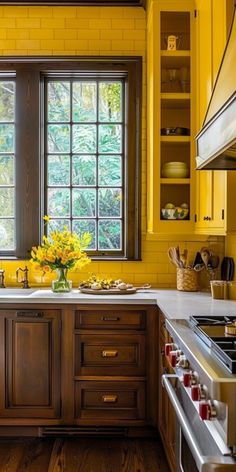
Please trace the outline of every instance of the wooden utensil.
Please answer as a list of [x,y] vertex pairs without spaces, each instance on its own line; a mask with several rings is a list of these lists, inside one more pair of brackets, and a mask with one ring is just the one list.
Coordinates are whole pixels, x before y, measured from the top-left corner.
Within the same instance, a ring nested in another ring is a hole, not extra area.
[[211,254],[211,252],[206,248],[202,248],[200,253],[201,255],[201,257],[204,263],[206,268],[208,267],[209,261]]
[[209,265],[211,269],[215,269],[219,266],[219,262],[220,260],[218,255],[213,255],[213,254],[209,257],[208,264]]
[[172,247],[170,247],[167,252],[169,259],[173,265],[174,265],[179,268],[183,268],[183,264],[181,260],[180,259],[179,251],[178,248]]
[[186,249],[185,248],[182,254],[180,254],[180,260],[182,261],[183,265],[184,268],[188,267],[187,266],[188,250]]

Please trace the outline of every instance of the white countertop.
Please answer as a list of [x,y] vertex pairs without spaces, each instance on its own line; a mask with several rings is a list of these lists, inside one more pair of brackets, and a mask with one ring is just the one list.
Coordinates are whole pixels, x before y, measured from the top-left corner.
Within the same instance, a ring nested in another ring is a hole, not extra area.
[[49,289],[44,288],[40,289],[35,288],[27,290],[21,289],[7,289],[0,289],[0,308],[2,304],[18,303],[26,305],[31,304],[45,303],[50,304],[130,304],[158,305],[164,314],[169,318],[176,319],[187,318],[191,315],[205,315],[209,316],[224,315],[236,315],[236,301],[230,300],[222,300],[212,299],[211,294],[203,292],[184,292],[175,290],[161,289],[152,289],[141,291],[132,295],[89,295],[83,294],[77,290],[73,290],[67,294],[55,294]]

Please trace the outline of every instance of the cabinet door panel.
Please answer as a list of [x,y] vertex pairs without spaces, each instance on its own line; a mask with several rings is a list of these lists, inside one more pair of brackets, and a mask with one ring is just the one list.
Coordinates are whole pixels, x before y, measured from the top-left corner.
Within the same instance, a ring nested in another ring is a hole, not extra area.
[[7,319],[7,355],[8,377],[8,406],[12,407],[23,406],[48,406],[50,403],[50,375],[51,371],[50,360],[50,352],[49,352],[51,340],[50,325],[50,321],[30,322],[19,320],[13,321]]
[[24,317],[18,317],[18,312],[6,310],[2,317],[1,324],[4,318],[5,326],[3,332],[5,331],[5,339],[3,339],[5,351],[5,365],[6,369],[4,377],[5,388],[2,385],[0,399],[0,416],[15,417],[21,417],[54,418],[59,417],[60,411],[60,313],[52,310],[46,310],[40,314],[40,318],[34,318],[32,310],[30,311],[24,310]]

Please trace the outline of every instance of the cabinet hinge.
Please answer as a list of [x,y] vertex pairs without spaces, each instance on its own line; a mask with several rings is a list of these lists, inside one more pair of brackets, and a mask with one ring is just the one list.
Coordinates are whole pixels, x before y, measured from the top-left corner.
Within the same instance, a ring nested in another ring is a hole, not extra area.
[[222,209],[222,220],[224,220],[224,209]]
[[195,224],[197,221],[197,214],[195,214],[194,218]]
[[198,17],[197,16],[197,10],[195,8],[194,13],[194,18]]

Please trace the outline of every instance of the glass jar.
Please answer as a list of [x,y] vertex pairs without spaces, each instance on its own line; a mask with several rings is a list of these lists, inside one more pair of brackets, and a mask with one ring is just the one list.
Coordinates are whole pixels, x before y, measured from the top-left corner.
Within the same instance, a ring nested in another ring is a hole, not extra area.
[[72,287],[72,281],[67,279],[67,274],[68,270],[64,268],[58,268],[57,270],[56,268],[57,278],[57,279],[52,281],[52,291],[56,293],[67,293],[71,291]]

